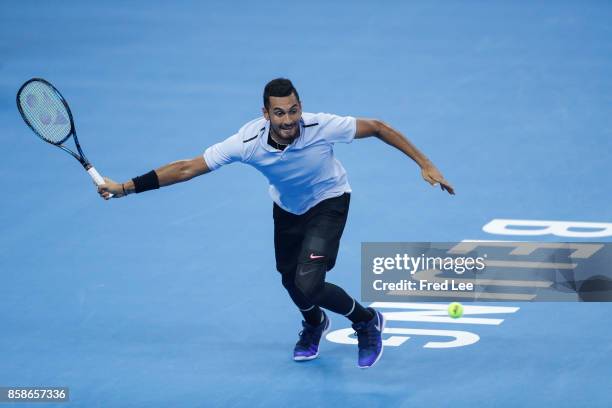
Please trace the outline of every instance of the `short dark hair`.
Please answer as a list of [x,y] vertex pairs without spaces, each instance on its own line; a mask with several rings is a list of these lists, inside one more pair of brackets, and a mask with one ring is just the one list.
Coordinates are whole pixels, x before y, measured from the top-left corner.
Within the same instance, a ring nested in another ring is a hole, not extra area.
[[269,109],[270,103],[269,98],[270,96],[277,97],[283,97],[290,96],[293,92],[299,102],[299,95],[297,91],[290,80],[285,78],[276,78],[267,83],[264,89],[263,98],[264,105],[266,109]]

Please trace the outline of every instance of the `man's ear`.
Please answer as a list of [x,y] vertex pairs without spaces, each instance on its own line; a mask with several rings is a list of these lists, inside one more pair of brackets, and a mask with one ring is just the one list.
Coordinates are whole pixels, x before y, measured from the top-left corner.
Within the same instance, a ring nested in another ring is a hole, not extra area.
[[269,120],[269,115],[267,109],[264,107],[262,107],[262,111],[263,115],[266,120]]

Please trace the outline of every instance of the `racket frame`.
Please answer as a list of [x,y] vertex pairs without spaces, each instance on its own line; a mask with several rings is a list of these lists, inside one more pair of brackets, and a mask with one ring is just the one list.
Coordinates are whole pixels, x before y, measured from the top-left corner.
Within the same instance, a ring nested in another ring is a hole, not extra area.
[[[93,167],[84,154],[79,142],[71,110],[66,100],[60,92],[51,83],[44,79],[40,78],[32,78],[24,83],[19,89],[17,93],[16,100],[19,111],[24,121],[37,136],[44,141],[55,146],[56,146],[70,154],[82,164],[86,171]],[[41,82],[48,86],[58,97],[68,113],[70,124],[70,131],[63,139],[58,142],[53,142],[43,137],[39,133],[31,124],[21,106],[20,97],[24,88],[32,82]],[[76,153],[63,145],[72,135],[72,137],[78,153]]]
[[[88,160],[85,155],[79,143],[71,110],[66,100],[60,92],[47,80],[40,78],[32,78],[24,83],[19,89],[16,96],[17,107],[24,121],[39,138],[48,143],[58,147],[71,155],[78,160],[93,180],[99,186],[105,183],[103,178]],[[70,122],[70,130],[66,136],[61,140],[57,142],[53,142],[43,137],[31,124],[21,106],[20,97],[25,87],[32,82],[40,82],[48,86],[56,94],[65,108],[68,114]],[[63,145],[70,137],[71,135],[78,153],[76,153]],[[109,197],[113,197],[112,193]]]

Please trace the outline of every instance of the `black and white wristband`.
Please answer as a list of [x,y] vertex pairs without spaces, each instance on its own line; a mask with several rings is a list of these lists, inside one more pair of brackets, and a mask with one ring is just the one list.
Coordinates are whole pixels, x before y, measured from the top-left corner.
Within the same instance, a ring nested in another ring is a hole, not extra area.
[[160,185],[159,184],[159,180],[155,170],[153,170],[145,174],[132,179],[134,185],[135,193],[139,193],[155,189],[159,189]]

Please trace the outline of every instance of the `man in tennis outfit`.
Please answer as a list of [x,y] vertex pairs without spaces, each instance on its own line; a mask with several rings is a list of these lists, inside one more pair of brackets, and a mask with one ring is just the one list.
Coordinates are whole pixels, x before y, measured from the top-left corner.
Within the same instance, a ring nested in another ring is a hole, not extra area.
[[330,321],[324,309],[346,316],[351,322],[358,338],[358,367],[369,368],[378,361],[383,352],[382,335],[385,323],[383,315],[372,308],[365,308],[339,286],[326,281],[326,273],[334,267],[349,208],[351,190],[345,169],[334,156],[333,147],[335,143],[349,143],[356,139],[374,136],[405,153],[421,166],[423,178],[432,185],[439,184],[442,189],[454,194],[453,188],[430,161],[400,133],[378,120],[343,117],[325,113],[303,113],[297,90],[288,79],[278,78],[269,82],[264,89],[263,117],[247,122],[236,134],[206,149],[203,155],[190,160],[176,161],[123,183],[117,183],[105,177],[106,183],[98,187],[99,194],[106,199],[122,197],[131,193],[138,193],[188,180],[234,162],[246,163],[260,171],[269,180],[269,192],[273,201],[274,239],[276,266],[282,277],[282,284],[303,316],[302,329],[292,357],[297,361],[311,360],[318,356],[320,339],[330,329]]

